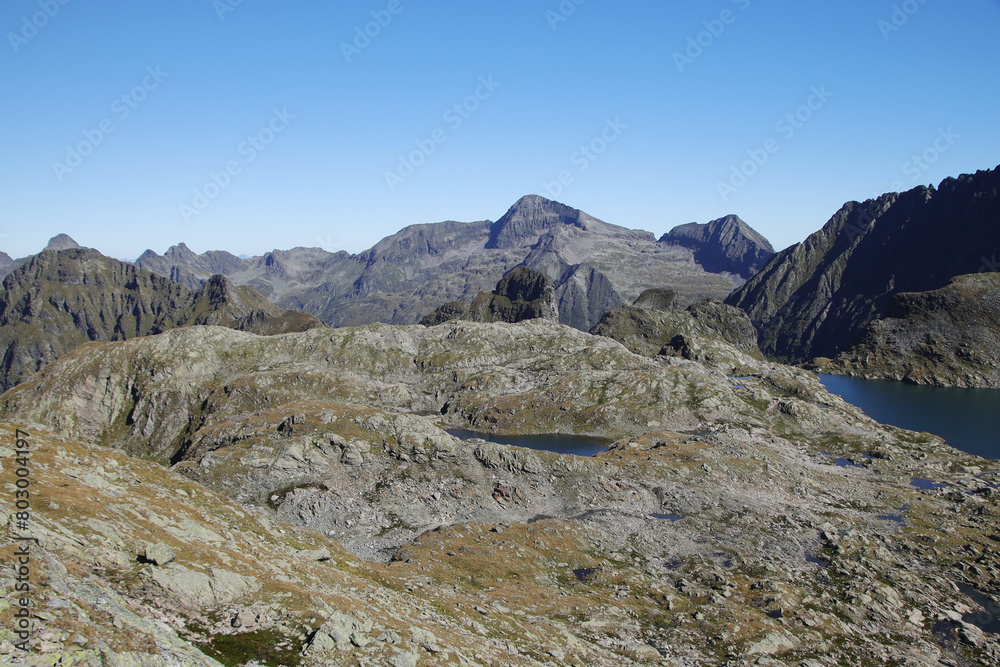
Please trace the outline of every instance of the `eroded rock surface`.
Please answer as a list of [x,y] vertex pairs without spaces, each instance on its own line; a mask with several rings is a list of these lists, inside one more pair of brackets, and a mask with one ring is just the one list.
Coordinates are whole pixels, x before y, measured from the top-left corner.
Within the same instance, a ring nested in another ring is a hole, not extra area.
[[[935,437],[879,425],[823,388],[813,374],[730,349],[731,366],[633,354],[616,341],[538,320],[512,325],[456,322],[430,328],[381,325],[262,338],[227,329],[200,326],[121,343],[92,344],[59,360],[2,397],[3,442],[12,442],[12,423],[33,433],[39,498],[34,529],[40,543],[47,633],[32,665],[68,655],[92,661],[158,653],[200,665],[197,647],[232,664],[480,664],[694,665],[991,664],[1000,659],[996,635],[977,613],[1000,595],[998,464],[954,451]],[[454,438],[444,426],[508,433],[580,433],[614,438],[610,450],[588,459]],[[152,544],[168,546],[176,558],[162,566],[136,558]],[[947,485],[925,491],[910,482],[916,477]],[[3,571],[0,586],[12,591],[12,573]],[[0,651],[13,648],[3,630]],[[0,610],[5,629],[13,609]]]

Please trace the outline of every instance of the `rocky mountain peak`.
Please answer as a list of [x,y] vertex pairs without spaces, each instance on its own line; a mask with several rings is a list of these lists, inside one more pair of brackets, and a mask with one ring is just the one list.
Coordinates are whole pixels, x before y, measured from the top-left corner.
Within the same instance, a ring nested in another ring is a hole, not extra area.
[[480,293],[469,307],[461,301],[444,304],[420,322],[426,326],[432,326],[456,319],[484,322],[501,322],[514,323],[532,319],[558,320],[555,290],[551,281],[543,274],[520,264],[503,276],[492,293]]
[[199,292],[205,296],[211,304],[216,305],[223,304],[233,300],[234,294],[235,286],[229,279],[222,275],[217,274],[210,277],[202,287]]
[[67,234],[60,234],[51,238],[45,248],[45,250],[57,251],[81,248],[79,244]]
[[691,223],[678,226],[659,239],[660,243],[685,247],[695,251],[695,261],[708,271],[732,273],[748,279],[763,267],[775,253],[773,248],[767,240],[736,215],[731,214],[705,224]]
[[588,229],[588,223],[596,220],[579,210],[537,195],[527,195],[519,200],[497,221],[491,227],[489,240],[486,247],[492,249],[513,248],[532,245],[545,230],[561,225],[572,225],[582,229]]
[[546,276],[525,266],[518,266],[505,275],[497,285],[494,293],[506,297],[512,301],[532,301],[543,298],[548,292],[552,292],[552,285]]
[[177,260],[192,259],[198,256],[182,242],[171,247],[167,251],[164,256],[165,257],[172,260]]

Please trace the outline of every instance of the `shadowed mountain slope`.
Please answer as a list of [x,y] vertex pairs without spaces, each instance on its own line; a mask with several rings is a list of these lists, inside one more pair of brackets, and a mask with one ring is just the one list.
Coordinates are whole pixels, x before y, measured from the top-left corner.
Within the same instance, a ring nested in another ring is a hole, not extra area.
[[760,346],[767,355],[800,362],[816,357],[832,357],[852,344],[870,321],[879,316],[896,293],[938,290],[956,276],[988,269],[1000,252],[1000,170],[991,170],[944,180],[938,188],[919,187],[904,193],[891,193],[863,203],[849,202],[820,230],[802,242],[777,254],[763,269],[725,301],[746,311],[760,332]]
[[249,287],[235,285],[224,276],[213,276],[197,292],[126,263],[103,256],[95,250],[77,248],[59,251],[47,250],[31,258],[4,279],[0,303],[0,388],[5,390],[19,383],[23,378],[81,344],[92,341],[124,340],[159,333],[176,327],[192,325],[218,325],[260,334],[270,334],[306,330],[322,324],[305,313],[287,312],[272,304]]

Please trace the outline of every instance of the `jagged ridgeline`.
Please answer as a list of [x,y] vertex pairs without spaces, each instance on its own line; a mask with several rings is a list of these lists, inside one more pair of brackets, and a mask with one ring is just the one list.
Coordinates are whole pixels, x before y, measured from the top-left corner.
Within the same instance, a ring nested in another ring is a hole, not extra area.
[[225,251],[197,255],[181,243],[161,255],[148,250],[136,262],[138,266],[196,289],[211,274],[222,273],[237,283],[252,286],[276,304],[312,313],[331,326],[352,326],[372,323],[415,324],[443,303],[472,303],[480,293],[489,293],[504,275],[521,264],[546,276],[553,286],[559,321],[586,332],[608,311],[629,304],[645,289],[670,286],[687,305],[708,297],[722,299],[773,254],[770,243],[733,215],[706,225],[685,225],[657,240],[653,234],[606,223],[577,209],[532,194],[519,200],[499,220],[466,223],[451,221],[407,227],[360,254],[330,253],[318,248],[297,248],[243,260]]
[[938,187],[919,187],[904,193],[891,193],[863,203],[849,202],[820,230],[803,242],[778,253],[765,267],[725,301],[746,311],[760,332],[760,345],[765,354],[788,361],[804,361],[817,357],[833,357],[857,341],[867,325],[882,314],[895,295],[902,292],[924,292],[944,288],[955,276],[997,271],[1000,252],[1000,170],[994,169],[944,180]]
[[280,309],[249,287],[237,286],[223,276],[212,276],[196,291],[126,263],[106,257],[95,250],[80,248],[66,237],[39,254],[28,259],[5,278],[0,296],[0,389],[5,391],[42,367],[78,346],[93,341],[115,341],[156,334],[182,326],[217,325],[264,335],[306,330],[323,324],[311,315]]

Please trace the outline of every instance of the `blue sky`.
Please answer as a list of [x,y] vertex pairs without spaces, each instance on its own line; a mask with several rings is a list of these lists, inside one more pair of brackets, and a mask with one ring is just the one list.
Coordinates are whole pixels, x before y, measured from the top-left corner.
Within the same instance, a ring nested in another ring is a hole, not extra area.
[[737,213],[780,248],[801,240],[824,224],[842,204],[1000,164],[1000,0],[843,0],[836,2],[729,0],[683,3],[576,0],[375,0],[366,2],[178,0],[169,3],[99,0],[7,0],[0,9],[0,248],[15,257],[35,252],[60,231],[112,256],[128,259],[184,241],[194,250],[222,249],[248,254],[303,245],[360,251],[410,223],[498,218],[524,193],[547,195],[613,223],[661,234],[678,224]]

